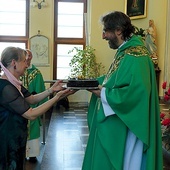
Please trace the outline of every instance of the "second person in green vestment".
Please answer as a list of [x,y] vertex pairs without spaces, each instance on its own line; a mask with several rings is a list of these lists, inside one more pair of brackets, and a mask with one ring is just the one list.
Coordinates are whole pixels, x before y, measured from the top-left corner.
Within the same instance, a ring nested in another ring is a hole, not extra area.
[[[28,67],[26,71],[25,72],[24,76],[22,76],[22,81],[24,86],[28,89],[30,93],[35,94],[37,94],[42,92],[45,90],[45,86],[43,77],[39,69],[37,68],[31,63],[33,56],[31,51],[27,49],[27,56],[26,60]],[[29,120],[28,123],[28,137],[27,142],[26,157],[30,159],[29,160],[34,162],[38,159],[35,157],[39,156],[40,152],[40,143],[39,139],[40,137],[40,133],[41,119],[42,118],[38,117],[34,120]],[[32,109],[33,108],[37,107],[48,100],[48,97],[40,102],[34,105],[31,105]]]

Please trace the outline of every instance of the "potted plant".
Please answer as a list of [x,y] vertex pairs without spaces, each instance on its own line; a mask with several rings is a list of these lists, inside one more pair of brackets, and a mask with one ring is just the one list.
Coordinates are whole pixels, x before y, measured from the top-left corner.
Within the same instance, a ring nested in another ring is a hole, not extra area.
[[103,71],[104,73],[104,65],[103,67],[102,63],[97,63],[96,60],[95,49],[90,46],[87,46],[83,49],[81,49],[77,47],[75,47],[67,53],[74,53],[73,58],[72,58],[70,63],[68,64],[70,65],[72,69],[71,70],[71,74],[70,78],[73,79],[94,79],[102,74]]

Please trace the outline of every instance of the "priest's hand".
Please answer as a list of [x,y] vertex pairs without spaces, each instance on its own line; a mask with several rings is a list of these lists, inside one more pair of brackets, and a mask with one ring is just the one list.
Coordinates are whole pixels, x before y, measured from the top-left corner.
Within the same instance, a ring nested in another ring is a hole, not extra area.
[[100,98],[101,96],[101,92],[102,86],[100,85],[99,84],[98,89],[91,90],[87,90],[89,91],[96,95],[96,96]]

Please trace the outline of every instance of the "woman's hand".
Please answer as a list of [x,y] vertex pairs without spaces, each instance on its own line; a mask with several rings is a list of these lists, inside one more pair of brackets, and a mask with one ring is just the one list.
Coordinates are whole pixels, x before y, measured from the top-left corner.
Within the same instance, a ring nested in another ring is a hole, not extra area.
[[64,84],[62,80],[59,80],[57,81],[49,88],[51,94],[52,93],[57,92],[66,88],[63,87]]
[[58,98],[58,100],[62,100],[61,99],[70,95],[74,94],[77,90],[73,90],[68,88],[67,89],[61,90],[57,93],[55,94],[57,95],[53,96]]

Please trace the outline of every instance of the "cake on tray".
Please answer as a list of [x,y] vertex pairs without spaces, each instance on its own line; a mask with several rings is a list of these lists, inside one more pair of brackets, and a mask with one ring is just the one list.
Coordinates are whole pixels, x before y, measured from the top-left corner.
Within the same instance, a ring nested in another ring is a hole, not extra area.
[[76,79],[69,79],[67,83],[67,87],[80,88],[98,88],[99,82],[95,79],[86,79],[82,80]]

